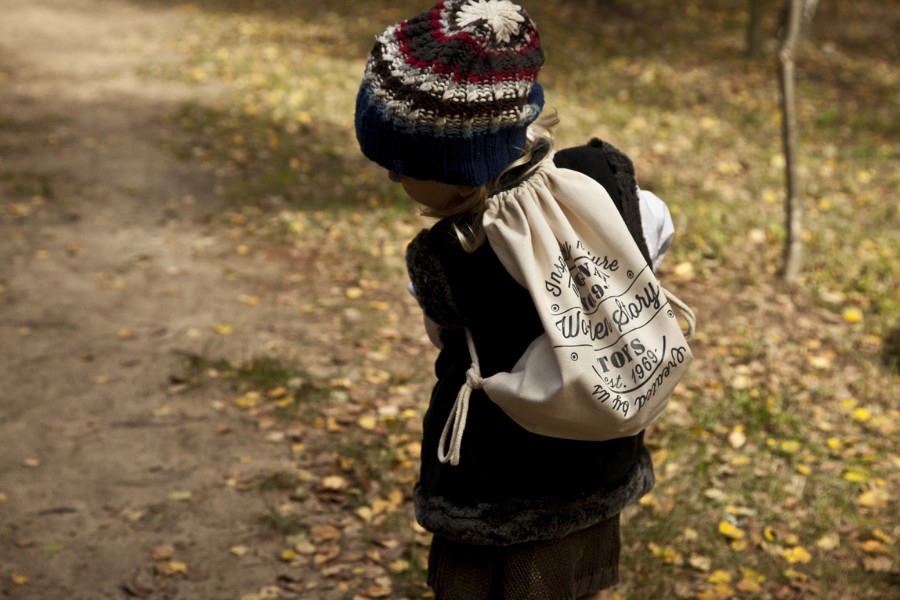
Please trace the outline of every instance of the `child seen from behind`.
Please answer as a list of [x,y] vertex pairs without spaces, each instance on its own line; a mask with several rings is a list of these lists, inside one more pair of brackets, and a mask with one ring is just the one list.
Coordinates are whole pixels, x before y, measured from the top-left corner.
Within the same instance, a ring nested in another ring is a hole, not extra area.
[[643,432],[597,441],[543,435],[524,428],[482,390],[483,378],[512,370],[529,347],[545,330],[531,293],[509,271],[484,232],[489,199],[520,189],[563,169],[578,172],[579,184],[613,201],[605,205],[649,267],[657,268],[674,234],[668,210],[657,197],[638,188],[631,160],[611,145],[595,138],[586,145],[554,152],[551,133],[556,117],[544,109],[543,91],[537,80],[544,58],[538,30],[524,9],[508,0],[448,0],[387,29],[376,39],[356,101],[356,132],[363,153],[386,170],[436,223],[416,236],[406,251],[412,291],[423,309],[430,338],[440,350],[435,366],[436,381],[424,419],[421,470],[414,494],[417,521],[433,534],[427,578],[438,600],[555,600],[593,598],[618,582],[621,510],[648,492],[655,482]]

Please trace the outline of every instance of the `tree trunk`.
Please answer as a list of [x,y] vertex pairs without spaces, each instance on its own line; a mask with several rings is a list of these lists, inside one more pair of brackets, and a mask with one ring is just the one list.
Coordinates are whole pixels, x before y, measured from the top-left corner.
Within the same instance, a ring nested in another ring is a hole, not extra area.
[[782,118],[782,136],[785,160],[786,196],[786,237],[784,249],[784,261],[782,275],[785,281],[791,283],[795,283],[801,268],[803,247],[802,238],[802,211],[797,170],[797,128],[795,82],[795,56],[800,37],[804,0],[789,0],[788,15],[779,54]]

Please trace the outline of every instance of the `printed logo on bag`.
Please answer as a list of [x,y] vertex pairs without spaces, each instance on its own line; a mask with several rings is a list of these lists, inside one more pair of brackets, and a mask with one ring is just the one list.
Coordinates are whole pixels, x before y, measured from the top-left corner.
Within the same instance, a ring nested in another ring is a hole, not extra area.
[[[656,319],[676,319],[649,265],[636,273],[630,269],[622,272],[621,261],[615,257],[594,255],[579,241],[560,242],[560,254],[545,281],[546,292],[559,301],[550,306],[558,333],[567,343],[554,345],[556,349],[569,348],[571,361],[593,360],[592,368],[597,377],[592,394],[601,403],[609,403],[626,418],[631,411],[640,411],[648,400],[652,400],[671,371],[689,360],[688,348],[682,335],[674,342],[651,327]],[[569,289],[575,294],[565,294],[564,289]],[[573,303],[579,297],[580,304]]]

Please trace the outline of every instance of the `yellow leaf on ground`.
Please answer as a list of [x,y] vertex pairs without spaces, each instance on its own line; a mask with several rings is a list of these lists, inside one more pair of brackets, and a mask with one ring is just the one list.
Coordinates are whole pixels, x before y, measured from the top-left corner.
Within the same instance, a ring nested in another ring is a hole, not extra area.
[[188,574],[188,566],[186,563],[178,561],[172,561],[168,563],[169,570],[173,573],[184,574]]
[[800,582],[804,582],[808,581],[807,575],[801,572],[794,569],[787,569],[782,573],[785,577],[791,580]]
[[744,580],[748,580],[752,581],[756,583],[761,583],[766,581],[766,576],[750,568],[745,567],[741,567],[740,569]]
[[850,481],[856,483],[864,483],[868,482],[870,478],[868,474],[860,471],[854,470],[849,470],[844,472],[842,476],[845,480]]
[[861,494],[857,499],[857,503],[861,506],[868,508],[882,509],[887,507],[890,497],[887,491],[882,489],[871,489]]
[[869,421],[872,417],[871,412],[865,408],[861,407],[854,410],[852,414],[853,420],[860,422],[864,422]]
[[259,405],[262,399],[261,394],[257,391],[250,391],[234,400],[234,403],[237,407],[246,409],[255,407]]
[[12,572],[10,575],[10,579],[13,584],[18,585],[25,585],[29,582],[29,578],[25,575],[17,572]]
[[738,449],[742,447],[746,444],[747,438],[743,426],[736,426],[733,431],[729,434],[728,439],[729,443],[732,448]]
[[688,562],[690,566],[699,571],[706,572],[711,570],[712,561],[709,557],[694,555],[689,558]]
[[169,562],[165,562],[155,565],[155,570],[157,574],[162,575],[177,575],[175,574],[186,575],[188,572],[188,568],[187,564],[179,561],[171,561]]
[[230,324],[223,323],[221,324],[217,324],[212,326],[212,330],[216,333],[220,335],[230,335],[233,331],[233,326]]
[[405,560],[400,559],[393,562],[388,566],[390,570],[395,573],[401,573],[405,572],[409,570],[411,566],[409,562]]
[[789,454],[795,454],[801,450],[802,446],[799,441],[793,440],[783,440],[779,445],[779,449],[783,452]]
[[371,507],[366,506],[362,506],[355,511],[357,516],[364,522],[367,523],[371,522],[374,517],[374,512]]
[[[891,544],[894,540],[887,534],[879,529],[875,529],[871,532],[873,537],[887,544]],[[0,494],[0,501],[2,501],[2,494]]]
[[745,532],[736,526],[727,521],[720,521],[718,528],[718,532],[728,538],[736,540],[743,539],[745,536]]
[[836,532],[832,532],[822,536],[816,543],[816,546],[821,549],[827,551],[837,548],[840,544],[840,535]]
[[152,555],[154,559],[160,561],[167,560],[171,560],[175,553],[175,549],[173,545],[169,544],[162,544],[153,548]]
[[859,544],[860,549],[864,552],[870,554],[890,554],[890,549],[885,544],[877,540],[867,540]]
[[694,275],[694,267],[692,263],[688,262],[681,262],[674,267],[673,272],[675,277],[681,280],[688,280],[693,279]]
[[292,549],[284,549],[280,554],[279,558],[284,562],[292,562],[296,560],[298,556],[296,552]]
[[842,316],[845,322],[852,324],[858,323],[863,320],[863,312],[859,308],[853,307],[848,307],[842,311]]
[[713,571],[707,579],[708,582],[715,584],[727,584],[731,582],[732,578],[731,574],[724,570],[720,569]]
[[363,416],[358,419],[357,423],[361,428],[369,431],[374,430],[377,425],[377,421],[374,417],[368,416]]
[[791,564],[801,563],[806,564],[810,562],[812,558],[812,556],[806,549],[801,546],[794,546],[793,548],[785,549],[782,553],[782,557]]
[[338,475],[333,475],[331,476],[327,476],[322,479],[322,485],[326,490],[339,491],[345,489],[348,485],[346,480],[342,477]]

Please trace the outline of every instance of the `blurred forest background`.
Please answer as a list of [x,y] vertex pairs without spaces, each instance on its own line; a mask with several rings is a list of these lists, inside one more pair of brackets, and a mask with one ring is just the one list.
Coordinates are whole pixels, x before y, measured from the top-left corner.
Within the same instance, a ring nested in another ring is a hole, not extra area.
[[[655,491],[625,513],[622,579],[612,598],[787,598],[886,599],[900,596],[900,293],[900,37],[900,8],[894,0],[822,1],[797,57],[799,156],[806,256],[797,285],[781,284],[785,189],[777,72],[779,1],[763,2],[756,51],[748,54],[749,1],[523,0],[542,32],[547,61],[540,80],[562,120],[555,135],[560,148],[602,137],[633,157],[641,186],[664,198],[674,215],[677,235],[660,277],[698,313],[694,368],[648,436],[659,474]],[[192,172],[205,183],[189,194],[173,185],[165,216],[204,243],[187,249],[221,248],[222,266],[215,279],[197,281],[196,303],[218,286],[243,286],[232,307],[208,321],[186,324],[166,355],[166,406],[146,407],[156,420],[170,418],[167,406],[215,406],[219,438],[231,428],[264,440],[279,466],[229,471],[221,493],[237,492],[230,517],[252,524],[253,537],[217,548],[182,548],[158,535],[138,577],[121,586],[130,596],[189,598],[202,583],[190,577],[200,563],[227,580],[230,566],[254,558],[258,581],[240,580],[229,598],[423,598],[428,535],[414,524],[410,494],[418,463],[420,420],[428,400],[434,351],[423,336],[415,303],[405,290],[404,246],[427,222],[383,172],[360,156],[353,132],[353,106],[366,55],[383,27],[427,8],[421,1],[130,0],[128,10],[170,14],[158,48],[130,67],[150,90],[164,82],[188,91],[143,122],[180,173]],[[0,163],[0,225],[15,233],[63,204],[44,170]],[[6,583],[10,597],[29,597],[49,554],[15,549]],[[25,135],[21,118],[0,107],[0,133]],[[129,277],[97,279],[107,293],[128,293]],[[22,301],[12,274],[0,288],[8,306]],[[14,495],[0,480],[0,512]],[[136,290],[150,303],[161,287]],[[17,256],[39,250],[25,244]]]

